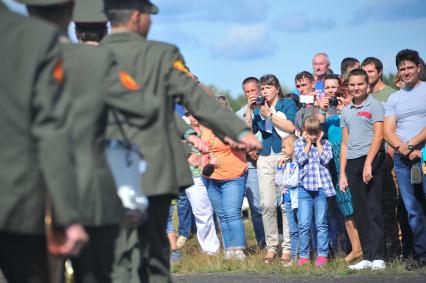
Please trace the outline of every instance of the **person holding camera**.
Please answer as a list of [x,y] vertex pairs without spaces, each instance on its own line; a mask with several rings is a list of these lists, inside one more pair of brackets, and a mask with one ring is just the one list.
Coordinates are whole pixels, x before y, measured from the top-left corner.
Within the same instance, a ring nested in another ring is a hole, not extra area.
[[[269,74],[260,77],[261,92],[261,96],[253,102],[255,106],[253,122],[253,133],[261,132],[263,149],[258,151],[257,170],[259,181],[260,196],[262,208],[262,216],[264,227],[267,250],[265,257],[265,262],[269,263],[277,256],[278,238],[277,208],[278,204],[277,197],[281,192],[275,181],[276,167],[279,160],[282,159],[282,143],[279,131],[283,131],[287,133],[293,133],[295,129],[294,125],[295,115],[297,110],[295,102],[290,98],[283,98],[279,81],[275,75]],[[288,225],[283,225],[284,240],[282,244],[283,252],[285,259],[290,259],[290,245]],[[286,118],[282,117],[279,112],[282,112]],[[288,219],[283,214],[283,220]]]
[[349,263],[362,256],[362,251],[358,233],[353,218],[353,210],[351,192],[350,194],[349,188],[343,192],[338,187],[340,172],[340,154],[342,138],[342,129],[340,125],[341,116],[340,116],[342,109],[352,101],[352,94],[342,92],[341,87],[341,82],[339,76],[332,74],[326,76],[324,80],[324,87],[325,95],[319,102],[320,108],[318,118],[319,116],[321,122],[325,124],[326,135],[331,144],[333,152],[334,166],[331,167],[336,169],[334,170],[330,170],[336,184],[336,201],[341,213],[344,217],[345,227],[351,244],[352,250],[345,258],[345,262]]
[[[232,148],[230,145],[223,142],[208,128],[201,126],[201,138],[209,146],[209,154],[202,156],[202,171],[203,179],[212,206],[215,213],[219,219],[220,228],[224,245],[225,259],[245,260],[246,256],[244,252],[245,246],[245,233],[243,221],[241,215],[241,210],[245,191],[245,187],[247,176],[247,165],[245,151]],[[229,104],[225,96],[217,96],[218,101],[226,108],[229,109]]]
[[315,84],[314,77],[309,71],[303,71],[295,75],[295,85],[299,93],[299,100],[302,106],[300,108],[297,112],[295,118],[296,135],[300,136],[303,130],[303,123],[306,118],[312,115],[315,115],[318,111],[318,106],[316,105],[316,101]]

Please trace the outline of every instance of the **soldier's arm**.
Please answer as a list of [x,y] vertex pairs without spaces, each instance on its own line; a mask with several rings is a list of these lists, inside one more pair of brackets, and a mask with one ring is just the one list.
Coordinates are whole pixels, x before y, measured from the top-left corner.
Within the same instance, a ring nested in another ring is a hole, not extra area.
[[210,96],[192,79],[187,75],[182,57],[176,48],[171,52],[167,52],[163,61],[163,72],[167,80],[168,87],[168,91],[167,95],[170,95],[177,99],[181,104],[185,106],[192,115],[198,119],[201,124],[213,130],[216,135],[222,139],[227,136],[237,141],[239,136],[244,130],[249,130],[245,123],[240,119],[230,110],[223,107],[214,97]]
[[145,127],[155,120],[157,116],[159,107],[159,103],[155,100],[154,96],[149,95],[145,95],[144,90],[134,79],[130,74],[119,68],[118,63],[113,58],[112,54],[107,53],[105,54],[110,54],[104,58],[108,61],[105,67],[104,79],[103,84],[106,104],[124,114],[128,122],[134,126],[141,127]]
[[70,119],[71,97],[62,92],[62,86],[64,79],[59,47],[56,43],[56,38],[52,38],[52,42],[48,44],[44,54],[40,55],[44,58],[39,65],[38,75],[35,79],[34,93],[32,102],[33,122],[31,130],[33,135],[43,176],[45,181],[52,204],[52,212],[55,224],[62,226],[66,226],[78,221],[76,190],[76,179],[72,162],[71,147],[68,134],[71,123]]

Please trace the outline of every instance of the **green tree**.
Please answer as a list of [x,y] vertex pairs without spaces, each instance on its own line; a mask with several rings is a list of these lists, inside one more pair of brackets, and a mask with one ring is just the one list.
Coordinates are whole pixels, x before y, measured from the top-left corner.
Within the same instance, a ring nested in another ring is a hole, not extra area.
[[383,74],[382,77],[383,82],[388,85],[394,88],[395,88],[394,82],[395,74],[391,73],[386,74],[388,75]]
[[230,106],[234,112],[239,110],[246,102],[246,101],[245,97],[241,94],[236,97],[231,96],[230,91],[226,90],[222,90],[220,89],[216,86],[212,84],[206,86],[215,96],[225,96],[229,102]]

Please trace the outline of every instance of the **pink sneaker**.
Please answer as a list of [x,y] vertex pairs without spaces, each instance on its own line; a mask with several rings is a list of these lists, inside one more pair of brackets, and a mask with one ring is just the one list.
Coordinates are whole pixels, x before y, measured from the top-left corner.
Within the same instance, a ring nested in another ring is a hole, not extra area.
[[316,266],[320,267],[327,263],[328,261],[327,257],[325,256],[318,256],[316,260]]
[[309,263],[309,259],[307,258],[299,258],[298,262],[297,263],[298,266],[303,266]]

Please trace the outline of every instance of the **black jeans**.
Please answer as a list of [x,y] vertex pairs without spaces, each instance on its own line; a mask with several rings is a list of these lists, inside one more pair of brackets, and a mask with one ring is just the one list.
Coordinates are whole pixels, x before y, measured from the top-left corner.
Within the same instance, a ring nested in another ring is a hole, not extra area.
[[113,282],[111,277],[114,258],[115,243],[118,233],[118,225],[105,225],[107,226],[93,227],[85,227],[85,228],[89,235],[89,242],[82,250],[79,256],[72,259],[72,263],[75,270],[75,283],[95,283],[99,282],[106,283]]
[[48,269],[48,262],[46,240],[45,236],[22,235],[13,233],[0,232],[0,268],[9,283],[32,282],[38,282],[42,283],[49,282]]
[[384,154],[381,150],[376,156],[372,164],[372,173],[373,177],[371,181],[367,184],[363,182],[363,170],[366,156],[347,160],[346,172],[349,186],[351,192],[354,211],[354,218],[356,226],[358,230],[360,240],[363,252],[364,259],[370,261],[380,259],[385,260],[385,237],[384,226],[383,203],[384,179]]
[[153,283],[168,282],[172,282],[170,268],[170,247],[166,232],[166,225],[169,213],[169,207],[173,196],[163,196],[149,197],[148,220],[138,227],[138,231],[141,261],[138,270],[140,282]]

